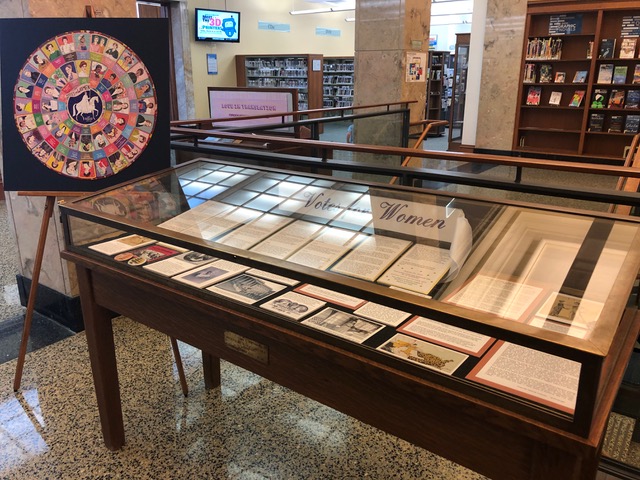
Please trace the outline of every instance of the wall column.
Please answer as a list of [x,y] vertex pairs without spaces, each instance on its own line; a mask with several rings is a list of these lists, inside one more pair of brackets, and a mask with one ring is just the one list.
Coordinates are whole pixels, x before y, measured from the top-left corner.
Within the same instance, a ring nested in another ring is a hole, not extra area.
[[[428,44],[431,3],[427,0],[356,0],[355,53],[355,106],[414,100],[418,103],[411,105],[411,122],[423,119],[425,109],[427,64],[423,70],[423,78],[418,82],[406,82],[406,62],[408,53],[417,52],[428,53]],[[396,146],[400,145],[397,124],[390,124],[389,119],[383,117],[378,121],[367,119],[356,123],[355,138],[357,143]]]

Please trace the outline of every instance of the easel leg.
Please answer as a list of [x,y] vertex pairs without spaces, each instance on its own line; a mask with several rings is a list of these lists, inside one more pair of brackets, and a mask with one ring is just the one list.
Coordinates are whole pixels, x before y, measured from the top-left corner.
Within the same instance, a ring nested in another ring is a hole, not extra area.
[[27,347],[35,305],[37,294],[39,279],[46,242],[47,233],[50,219],[53,214],[55,203],[55,196],[47,196],[42,221],[33,270],[31,284],[27,306],[21,341],[14,380],[14,391],[18,391],[20,387]]
[[171,345],[176,365],[183,394],[185,397],[188,396],[188,387],[184,370],[180,353],[177,341],[174,337],[170,337]]

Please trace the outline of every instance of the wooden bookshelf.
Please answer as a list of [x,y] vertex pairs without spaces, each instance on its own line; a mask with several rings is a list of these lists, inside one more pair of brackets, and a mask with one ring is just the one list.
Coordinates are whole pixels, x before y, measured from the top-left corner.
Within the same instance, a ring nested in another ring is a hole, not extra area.
[[323,108],[322,88],[323,74],[323,56],[319,54],[303,54],[299,55],[236,55],[236,62],[237,87],[266,88],[294,88],[298,90],[298,110],[317,109]]
[[[450,97],[450,89],[447,82],[448,78],[447,72],[448,68],[450,51],[429,51],[428,54],[429,76],[428,74],[425,119],[438,120],[446,120]],[[430,134],[440,136],[444,133],[444,127],[435,127]]]
[[[538,154],[590,157],[613,163],[623,162],[625,148],[631,143],[633,132],[624,133],[625,123],[628,115],[640,115],[639,108],[608,107],[608,97],[614,89],[623,91],[626,99],[628,90],[640,90],[640,83],[633,84],[635,64],[640,65],[640,39],[635,47],[632,58],[619,58],[623,38],[640,36],[640,27],[635,26],[632,17],[640,15],[637,2],[622,1],[567,4],[554,2],[530,4],[527,13],[513,146],[513,150]],[[599,70],[604,63],[614,67],[627,66],[626,77],[621,83],[599,81]],[[604,39],[615,39],[615,46],[609,58],[599,58]],[[592,105],[597,90],[606,90],[608,94],[604,106]],[[609,131],[616,116],[622,116],[622,132]],[[584,92],[584,97],[579,105],[571,104],[576,92]],[[528,104],[536,95],[540,95],[538,104]],[[561,96],[558,105],[550,103],[551,98]],[[558,74],[564,74],[564,82],[559,81]],[[593,114],[603,115],[600,122]],[[578,72],[583,72],[584,80],[580,79]],[[597,132],[599,122],[602,130]]]

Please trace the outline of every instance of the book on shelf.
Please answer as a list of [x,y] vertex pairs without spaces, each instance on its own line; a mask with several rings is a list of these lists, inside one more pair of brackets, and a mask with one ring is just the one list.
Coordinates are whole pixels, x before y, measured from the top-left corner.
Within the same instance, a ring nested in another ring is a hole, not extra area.
[[598,58],[605,59],[609,59],[614,57],[614,54],[616,42],[616,38],[604,38],[601,40]]
[[590,116],[588,131],[592,132],[602,132],[604,123],[604,114],[600,113],[592,113]]
[[640,84],[640,64],[636,64],[635,66],[633,78],[632,83],[635,84]]
[[525,63],[523,83],[535,83],[536,81],[536,65],[532,63]]
[[607,105],[608,89],[595,89],[593,93],[592,99],[591,108],[605,108]]
[[566,72],[556,72],[554,79],[554,82],[557,83],[564,83],[566,78]]
[[585,83],[587,77],[588,71],[584,71],[580,70],[582,71],[576,71],[574,76],[573,79],[573,83]]
[[640,115],[627,115],[625,122],[624,133],[638,134],[640,125]]
[[540,103],[541,91],[541,87],[537,86],[530,86],[527,95],[526,104],[529,105],[539,105]]
[[626,83],[627,71],[628,67],[626,66],[617,65],[614,68],[612,80],[613,85],[614,84],[624,84]]
[[626,37],[621,40],[620,52],[619,57],[626,59],[630,58],[634,58],[636,49],[637,37]]
[[586,57],[588,59],[592,59],[593,55],[594,42],[593,41],[589,41],[587,46]]
[[581,105],[586,92],[585,90],[576,90],[573,95],[569,104],[570,107],[580,107]]
[[542,83],[548,83],[552,81],[552,65],[548,64],[542,64],[540,65],[540,69],[539,82]]
[[621,115],[614,115],[610,117],[610,122],[608,131],[612,133],[621,133],[622,131],[623,116]]
[[640,108],[640,90],[631,89],[627,91],[625,103],[625,108],[630,109],[636,109]]
[[608,104],[608,108],[621,108],[624,106],[625,94],[625,90],[619,90],[613,89],[611,93]]
[[528,41],[527,46],[526,59],[560,59],[562,50],[562,39],[551,37],[549,38],[533,38]]
[[562,92],[558,91],[552,91],[550,95],[549,101],[549,105],[556,105],[556,106],[560,105],[561,100],[562,96]]
[[599,68],[598,78],[597,79],[597,83],[611,83],[613,78],[614,64],[601,64]]

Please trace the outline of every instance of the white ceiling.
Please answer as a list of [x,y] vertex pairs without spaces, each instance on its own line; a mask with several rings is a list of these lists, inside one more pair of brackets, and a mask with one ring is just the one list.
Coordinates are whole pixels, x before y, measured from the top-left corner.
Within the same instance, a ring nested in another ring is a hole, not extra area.
[[[441,25],[452,23],[470,23],[473,9],[473,0],[432,0],[431,15],[432,19],[431,23]],[[336,8],[351,8],[355,9],[355,0],[292,0],[292,8],[297,10],[332,7]]]

